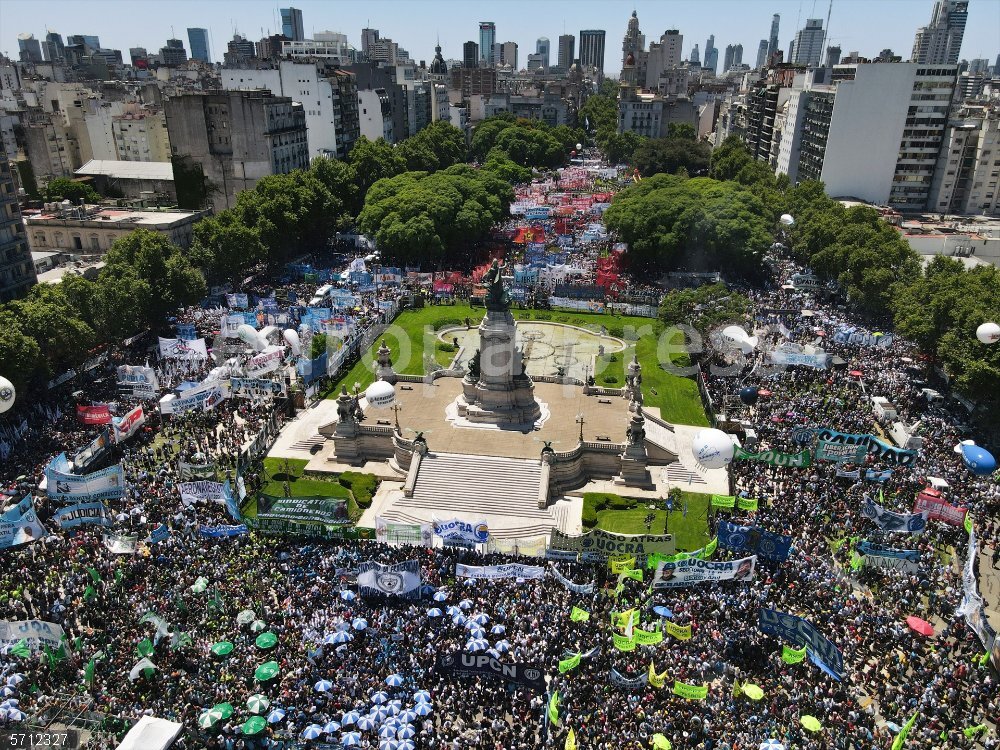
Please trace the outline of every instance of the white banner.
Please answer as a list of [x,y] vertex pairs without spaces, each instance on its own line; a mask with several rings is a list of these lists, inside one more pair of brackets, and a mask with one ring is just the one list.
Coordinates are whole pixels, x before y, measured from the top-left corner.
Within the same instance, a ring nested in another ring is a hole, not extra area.
[[93,500],[121,497],[124,493],[124,472],[120,464],[83,476],[71,474],[71,467],[64,453],[54,458],[45,470],[47,494],[54,499],[65,500],[73,499],[78,500],[86,499]]
[[142,405],[139,406],[120,418],[113,418],[115,441],[120,443],[126,440],[134,434],[145,422],[145,417]]
[[184,340],[180,339],[170,339],[159,337],[159,348],[161,356],[168,359],[207,359],[207,349],[205,339]]
[[58,648],[64,637],[64,632],[61,626],[50,622],[38,620],[29,620],[27,621],[0,621],[0,646],[16,645],[23,639],[30,650],[37,650],[43,646]]
[[141,366],[134,366],[122,365],[117,368],[117,382],[121,391],[130,391],[134,397],[146,399],[155,397],[159,388],[158,378],[153,368]]
[[455,518],[448,520],[439,520],[433,518],[434,533],[444,539],[458,539],[464,542],[474,544],[485,543],[489,538],[489,528],[486,521],[470,522]]
[[515,578],[526,579],[540,579],[544,577],[544,568],[540,566],[534,566],[519,564],[509,564],[489,566],[472,566],[456,563],[455,576],[459,577],[490,580]]
[[692,558],[671,563],[659,562],[652,586],[653,590],[675,588],[706,582],[729,580],[751,580],[754,576],[757,555],[736,560],[721,562],[714,562]]
[[550,567],[554,577],[558,581],[567,589],[579,594],[593,594],[594,586],[593,582],[586,584],[577,584],[562,575],[554,563],[550,563]]
[[244,367],[245,373],[248,378],[257,378],[269,372],[276,370],[280,365],[284,355],[284,347],[280,346],[269,346],[264,351],[257,354],[250,359]]
[[190,482],[182,482],[177,485],[182,501],[186,507],[198,502],[213,501],[224,502],[223,483],[212,481],[201,480]]
[[393,596],[413,599],[419,597],[421,582],[421,574],[418,560],[414,559],[393,565],[384,565],[374,562],[363,563],[359,566],[357,579],[360,593],[364,596]]

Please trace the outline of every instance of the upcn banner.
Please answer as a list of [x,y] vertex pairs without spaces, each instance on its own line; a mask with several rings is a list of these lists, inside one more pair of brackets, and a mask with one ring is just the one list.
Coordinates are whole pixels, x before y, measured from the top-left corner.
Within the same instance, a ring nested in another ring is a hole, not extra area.
[[516,663],[504,663],[488,654],[459,652],[451,654],[437,656],[436,670],[441,673],[460,678],[473,678],[496,679],[520,685],[542,693],[545,689],[544,672],[539,668],[531,665]]

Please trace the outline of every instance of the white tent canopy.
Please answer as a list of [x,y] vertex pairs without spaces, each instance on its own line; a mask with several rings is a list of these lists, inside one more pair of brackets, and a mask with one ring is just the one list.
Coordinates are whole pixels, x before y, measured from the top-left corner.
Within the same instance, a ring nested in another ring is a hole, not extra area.
[[183,725],[163,719],[149,716],[143,716],[126,735],[118,746],[116,750],[165,750],[171,746],[182,731]]

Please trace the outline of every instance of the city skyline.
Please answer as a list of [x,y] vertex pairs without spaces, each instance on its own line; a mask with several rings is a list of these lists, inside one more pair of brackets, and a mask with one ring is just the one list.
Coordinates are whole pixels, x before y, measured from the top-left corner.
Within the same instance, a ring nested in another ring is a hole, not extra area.
[[[130,3],[129,7],[142,6],[142,13],[119,14],[114,11],[124,0],[95,0],[86,5],[58,0],[30,3],[7,3],[0,49],[9,57],[17,59],[17,34],[32,33],[41,41],[48,29],[66,35],[86,33],[99,36],[102,46],[127,52],[130,47],[160,48],[171,35],[186,41],[187,27],[208,28],[212,55],[218,63],[235,30],[252,41],[281,30],[280,6],[301,9],[306,37],[327,30],[345,33],[353,46],[361,48],[361,28],[370,27],[399,43],[415,61],[431,61],[439,37],[445,59],[462,59],[462,43],[479,38],[479,21],[492,20],[496,25],[496,41],[518,43],[522,68],[540,35],[556,40],[563,33],[577,37],[583,29],[604,29],[607,39],[604,73],[615,77],[621,69],[620,42],[633,8],[637,11],[642,32],[653,41],[666,30],[676,28],[684,35],[683,59],[689,59],[692,48],[714,34],[717,49],[737,44],[752,50],[768,36],[773,13],[781,14],[779,47],[787,57],[789,44],[808,18],[821,18],[825,27],[829,3],[780,0],[741,2],[730,0],[693,4],[616,0],[537,3],[518,0],[492,5],[444,0],[428,0],[420,4],[420,13],[406,15],[417,3],[392,0],[363,4],[329,4],[315,1],[266,3],[261,0],[204,3],[182,0],[168,4],[142,0]],[[875,57],[885,47],[908,60],[916,30],[930,21],[934,0],[840,0],[834,3],[827,46],[839,45],[845,54],[856,49],[862,56]],[[971,0],[961,59],[995,58],[1000,51],[1000,3],[983,0]],[[530,6],[530,21],[524,15]]]

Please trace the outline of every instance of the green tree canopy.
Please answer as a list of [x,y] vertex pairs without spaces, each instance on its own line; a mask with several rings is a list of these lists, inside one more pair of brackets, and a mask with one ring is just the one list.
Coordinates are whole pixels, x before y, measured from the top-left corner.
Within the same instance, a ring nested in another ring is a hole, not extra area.
[[190,255],[193,262],[204,271],[210,281],[216,282],[245,277],[247,273],[267,259],[267,250],[262,241],[258,228],[243,223],[236,211],[224,210],[195,224]]
[[406,171],[406,160],[403,155],[382,137],[373,142],[362,135],[355,143],[348,157],[348,162],[354,170],[360,195],[364,196],[368,189],[376,182],[381,179],[395,176]]
[[43,192],[45,201],[56,201],[69,200],[76,204],[82,199],[88,203],[99,203],[102,199],[101,195],[94,190],[89,184],[64,177],[60,177],[52,180],[46,185]]
[[708,169],[711,155],[711,147],[706,143],[698,142],[691,138],[680,136],[658,139],[646,139],[635,149],[631,161],[644,178],[660,173],[674,174],[682,169],[692,176]]
[[462,130],[444,121],[435,121],[399,144],[398,148],[408,171],[421,171],[434,172],[465,161],[466,155],[465,135]]

